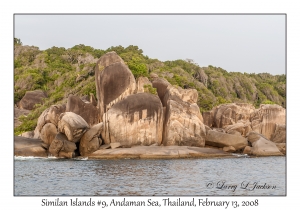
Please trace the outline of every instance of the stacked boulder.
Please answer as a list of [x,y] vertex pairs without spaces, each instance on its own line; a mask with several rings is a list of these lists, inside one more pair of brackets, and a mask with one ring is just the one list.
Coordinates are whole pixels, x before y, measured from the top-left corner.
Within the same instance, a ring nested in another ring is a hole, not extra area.
[[79,97],[70,95],[66,105],[53,105],[47,109],[40,115],[35,132],[35,137],[41,139],[48,150],[49,155],[57,157],[72,158],[79,154],[84,156],[98,150],[102,142],[99,138],[103,126],[103,122],[98,124],[92,114],[97,116],[96,107],[91,107],[93,103],[84,103]]
[[258,110],[250,104],[242,103],[223,104],[214,108],[209,112],[201,113],[197,104],[198,92],[194,89],[184,89],[172,86],[169,82],[152,73],[149,78],[141,77],[136,81],[132,73],[119,55],[112,51],[102,56],[98,61],[95,68],[95,77],[97,102],[92,96],[90,101],[72,95],[68,96],[67,105],[54,105],[45,110],[39,118],[34,134],[34,138],[41,138],[48,152],[53,156],[71,158],[77,155],[86,156],[102,148],[130,147],[138,145],[147,146],[153,145],[176,146],[217,147],[227,152],[242,152],[253,155],[282,155],[285,151],[285,109],[277,105],[261,105]]
[[[284,108],[278,105],[267,105],[263,104],[256,110],[251,104],[235,103],[230,104],[223,104],[214,108],[209,112],[203,113],[204,123],[215,132],[209,131],[206,140],[206,145],[216,146],[220,147],[225,146],[224,141],[226,135],[232,135],[231,139],[238,138],[232,136],[234,135],[239,136],[239,138],[244,138],[249,145],[245,145],[239,149],[235,148],[237,150],[243,149],[244,153],[258,156],[267,155],[280,155],[285,154],[286,130],[285,120],[286,112]],[[216,143],[216,138],[212,136],[218,136],[220,140]],[[215,133],[218,130],[224,133]],[[255,141],[253,140],[253,136],[256,136]],[[235,147],[232,142],[230,146]],[[223,134],[224,137],[220,138]],[[229,144],[228,140],[227,144]]]
[[[204,146],[206,132],[201,113],[197,104],[196,104],[198,96],[197,91],[192,89],[184,90],[180,88],[175,88],[165,80],[157,77],[153,77],[151,83],[148,78],[140,77],[136,85],[133,75],[124,62],[115,52],[110,52],[100,58],[97,64],[95,73],[96,75],[96,82],[99,112],[99,116],[104,125],[101,135],[105,144],[119,143],[123,147],[130,147],[136,145],[141,145],[145,146],[162,144],[166,146],[176,145],[181,146]],[[148,86],[157,90],[157,95],[148,93],[144,89]]]
[[95,70],[96,87],[98,103],[99,113],[98,119],[102,122],[102,117],[113,105],[122,100],[127,96],[135,93],[136,89],[136,82],[134,77],[132,73],[119,55],[113,51],[100,57],[96,65]]

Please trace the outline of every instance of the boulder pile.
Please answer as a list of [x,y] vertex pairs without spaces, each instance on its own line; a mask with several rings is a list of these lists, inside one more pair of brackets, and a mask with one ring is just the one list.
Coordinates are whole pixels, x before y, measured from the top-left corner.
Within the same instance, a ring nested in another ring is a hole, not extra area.
[[250,104],[240,103],[223,104],[213,108],[210,112],[201,113],[197,104],[198,92],[194,89],[184,89],[172,86],[168,81],[153,74],[149,78],[141,77],[136,81],[132,73],[121,57],[114,52],[109,52],[102,56],[98,61],[95,67],[96,94],[97,100],[91,95],[91,100],[73,95],[69,96],[66,104],[52,105],[40,115],[34,133],[29,134],[42,141],[37,143],[40,152],[41,144],[48,154],[57,157],[71,158],[79,155],[84,156],[92,156],[105,153],[95,151],[110,148],[125,148],[149,146],[176,146],[217,148],[226,153],[241,152],[247,154],[260,156],[267,155],[282,155],[285,151],[286,134],[285,119],[285,109],[277,105],[261,105],[258,110]]

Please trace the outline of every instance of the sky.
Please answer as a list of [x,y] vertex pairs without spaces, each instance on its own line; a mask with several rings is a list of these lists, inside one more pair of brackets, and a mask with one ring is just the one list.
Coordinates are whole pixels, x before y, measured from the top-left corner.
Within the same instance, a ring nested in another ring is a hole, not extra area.
[[44,50],[53,46],[70,48],[78,44],[83,44],[98,49],[106,49],[112,46],[122,45],[124,47],[135,45],[142,49],[145,55],[163,61],[181,59],[193,59],[200,67],[211,65],[222,68],[229,72],[261,73],[266,72],[274,75],[285,74],[285,43],[286,36],[285,15],[210,15],[206,14],[188,15],[124,15],[117,14],[113,15],[86,15],[44,15],[28,15],[14,14],[14,37],[21,39],[23,45],[32,45]]

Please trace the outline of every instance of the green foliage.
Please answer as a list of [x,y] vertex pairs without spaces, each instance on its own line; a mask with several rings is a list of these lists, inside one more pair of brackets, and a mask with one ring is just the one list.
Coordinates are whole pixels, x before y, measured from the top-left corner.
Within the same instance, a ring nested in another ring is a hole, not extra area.
[[[210,110],[215,106],[225,103],[242,102],[254,104],[257,108],[261,103],[270,104],[278,104],[284,106],[286,103],[286,75],[278,75],[274,76],[268,73],[255,74],[251,74],[235,72],[229,72],[219,67],[215,67],[211,65],[207,67],[200,67],[194,63],[179,59],[180,60],[162,62],[157,59],[152,59],[147,56],[143,55],[143,50],[137,46],[131,45],[125,48],[122,46],[113,46],[105,50],[98,49],[80,44],[68,49],[54,46],[46,50],[42,51],[33,46],[23,46],[20,39],[14,38],[14,103],[17,104],[21,99],[25,95],[26,91],[40,89],[45,91],[48,96],[43,103],[35,106],[33,111],[26,117],[21,117],[22,124],[15,129],[15,134],[19,134],[26,131],[34,130],[38,118],[45,109],[54,104],[65,103],[69,94],[80,96],[92,94],[96,96],[95,78],[91,70],[96,66],[95,60],[99,58],[107,52],[114,51],[122,58],[132,72],[135,78],[142,76],[149,78],[149,72],[154,73],[170,82],[172,85],[184,88],[195,88],[198,92],[198,104],[201,112]],[[145,92],[157,95],[157,90],[150,85],[144,85]],[[82,76],[85,79],[75,82],[78,75]],[[95,59],[89,59],[93,56]]]
[[132,57],[132,58],[127,64],[129,68],[132,72],[135,78],[137,78],[141,76],[147,77],[148,75],[148,71],[147,67],[143,62],[142,64],[142,60],[138,57]]
[[14,38],[14,45],[22,45],[22,43],[20,39],[16,38]]
[[144,87],[144,92],[146,93],[150,93],[154,95],[157,95],[157,89],[152,87],[152,85],[146,85],[142,86]]

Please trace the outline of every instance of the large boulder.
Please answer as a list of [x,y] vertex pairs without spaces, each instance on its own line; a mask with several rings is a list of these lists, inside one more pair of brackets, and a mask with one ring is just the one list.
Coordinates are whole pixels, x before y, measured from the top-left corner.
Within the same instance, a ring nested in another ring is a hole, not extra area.
[[50,108],[48,108],[44,110],[39,117],[37,121],[37,125],[34,131],[34,138],[40,138],[40,134],[43,127],[46,123],[50,123],[51,122],[48,117],[48,113]]
[[66,112],[71,112],[76,113],[76,114],[81,116],[89,125],[90,126],[97,124],[99,120],[98,115],[98,109],[91,103],[86,103],[81,100],[78,96],[70,95],[68,98],[66,106]]
[[56,134],[58,133],[57,130],[57,129],[55,125],[51,123],[48,123],[44,125],[41,131],[40,136],[40,137],[45,144],[50,145],[55,138]]
[[122,146],[128,147],[134,145],[143,145],[148,146],[152,144],[156,143],[160,145],[162,140],[163,122],[163,108],[161,103],[158,97],[154,95],[147,93],[138,93],[127,97],[123,100],[115,104],[108,112],[103,115],[104,128],[101,135],[106,145],[115,142],[120,142]]
[[15,136],[14,139],[14,155],[17,156],[25,156],[42,157],[46,157],[48,156],[46,148],[43,145],[43,141],[39,139],[32,139],[19,136]]
[[58,125],[58,131],[65,134],[66,135],[68,140],[76,143],[77,142],[78,142],[84,133],[88,130],[89,126],[85,120],[80,116],[72,112],[65,112],[60,115]]
[[84,134],[81,138],[79,147],[79,151],[81,156],[84,156],[88,154],[92,153],[97,150],[98,150],[102,142],[102,141],[99,137],[103,129],[103,122],[100,123],[95,125],[90,129],[86,132]]
[[204,122],[210,127],[223,128],[229,125],[232,125],[236,123],[241,120],[244,121],[250,121],[250,117],[251,113],[255,111],[255,107],[253,105],[245,103],[232,103],[230,104],[223,104],[213,108],[210,112],[205,113],[205,118]]
[[251,144],[253,146],[249,148],[248,146],[247,151],[245,151],[243,152],[250,155],[261,156],[279,156],[283,155],[279,150],[274,142],[268,140],[264,135],[251,131],[248,136],[248,140]]
[[18,109],[20,108],[14,107],[14,128],[22,124],[22,123],[19,119],[19,117],[23,115],[26,116],[31,112],[28,110]]
[[285,125],[286,123],[286,109],[278,105],[262,104],[259,109],[255,110],[251,115],[251,124],[253,131],[264,135],[267,139],[271,139],[272,138],[272,134],[275,132],[276,128],[276,124],[281,124]]
[[99,116],[100,122],[104,113],[106,113],[113,105],[122,100],[127,96],[135,93],[136,89],[136,84],[134,76],[130,70],[125,64],[121,57],[120,57],[114,52],[109,52],[102,56],[101,56],[96,65],[95,70],[96,87],[98,103],[99,112]]
[[208,145],[222,148],[231,146],[235,148],[237,150],[244,149],[248,144],[248,140],[240,135],[234,135],[216,131],[212,130],[210,130],[207,135],[206,138],[205,144]]
[[248,120],[247,122],[238,121],[236,124],[225,126],[225,129],[224,127],[225,132],[231,134],[238,133],[243,136],[245,137],[251,130],[252,132],[251,124]]
[[153,77],[152,85],[155,89],[156,87],[157,93],[164,107],[167,105],[165,104],[164,103],[164,99],[167,89],[172,86],[168,81],[162,78],[155,77],[154,79]]
[[195,102],[197,102],[197,91],[191,89],[187,90],[179,89],[169,86],[166,91],[164,97],[163,102],[166,106],[166,110],[164,123],[163,140],[163,144],[166,146],[176,145],[181,146],[194,146],[203,147],[205,144],[206,129],[203,123],[203,119],[198,106]]
[[36,104],[41,104],[43,99],[47,97],[47,96],[43,91],[39,90],[35,90],[33,91],[27,91],[24,96],[20,101],[19,104],[19,108],[21,109],[32,110]]
[[271,142],[272,141],[276,143],[286,143],[286,125],[276,124],[275,131],[272,136],[271,138]]
[[60,104],[58,105],[51,105],[47,114],[47,120],[49,121],[57,127],[58,125],[59,118],[60,114],[65,112],[66,110],[66,105],[64,104]]
[[50,123],[54,124],[57,128],[60,114],[66,111],[66,107],[63,103],[62,105],[51,105],[49,108],[45,109],[39,117],[37,123],[37,125],[34,131],[34,138],[40,138],[40,134],[42,129],[45,124]]
[[58,133],[55,137],[53,141],[51,143],[49,149],[49,153],[54,156],[56,157],[73,158],[75,155],[75,151],[77,148],[75,143],[68,140],[68,138],[62,133]]

